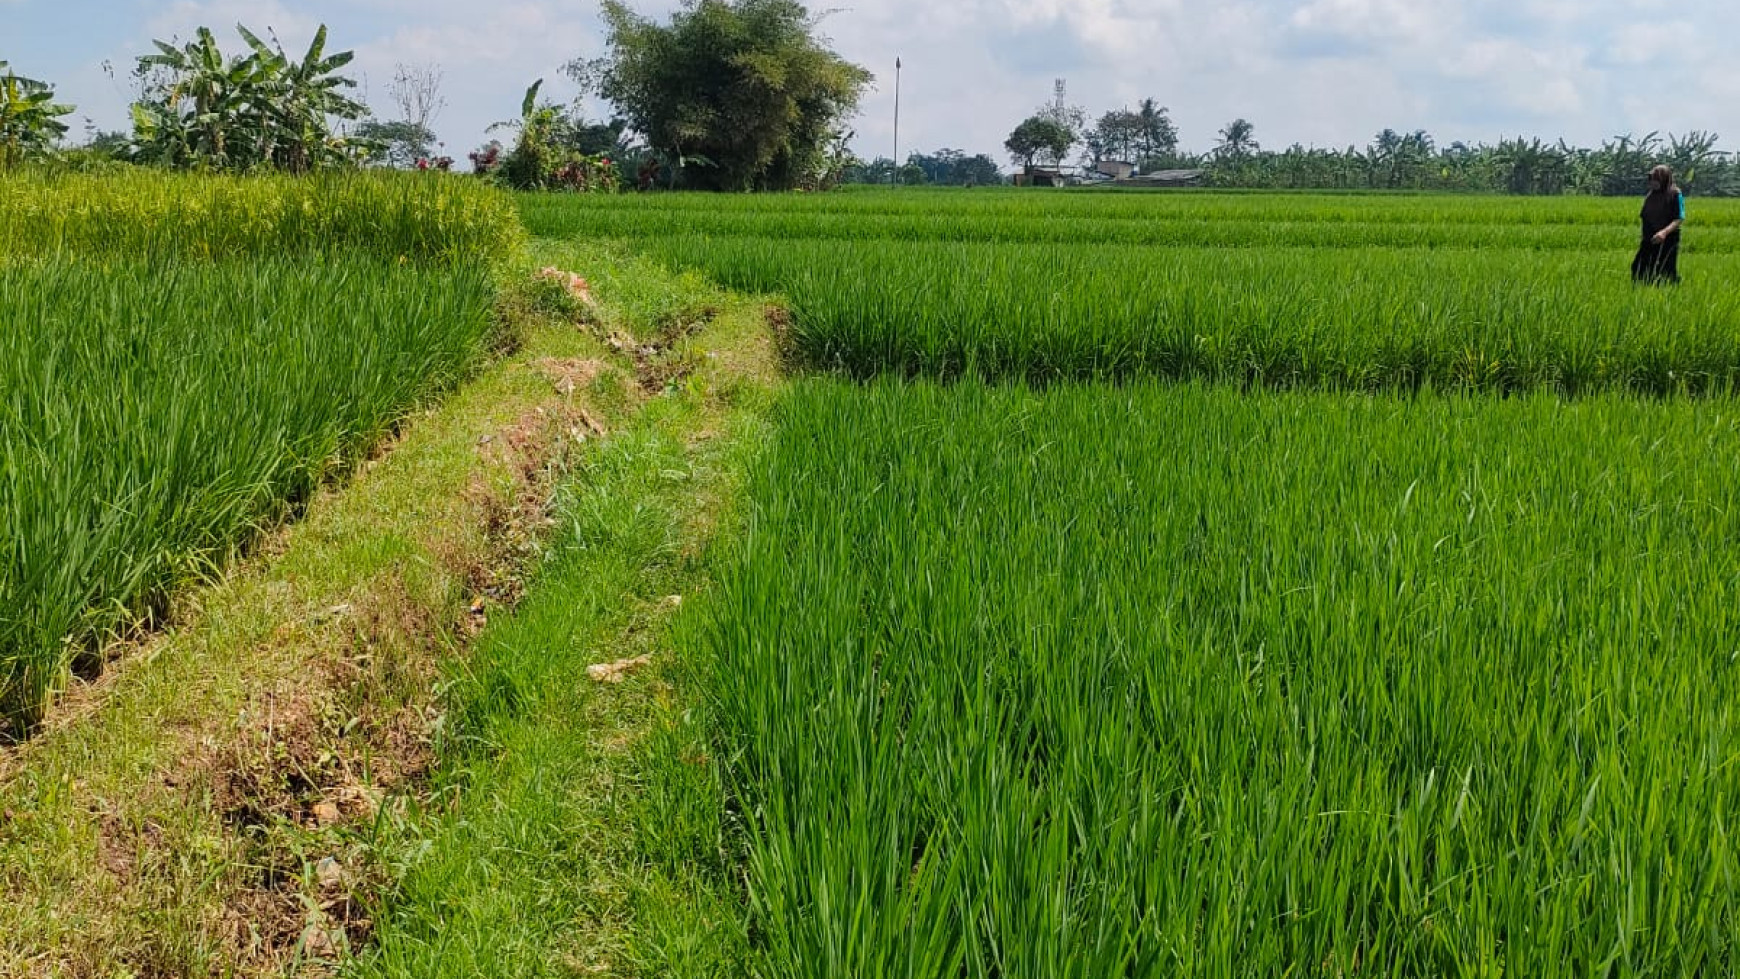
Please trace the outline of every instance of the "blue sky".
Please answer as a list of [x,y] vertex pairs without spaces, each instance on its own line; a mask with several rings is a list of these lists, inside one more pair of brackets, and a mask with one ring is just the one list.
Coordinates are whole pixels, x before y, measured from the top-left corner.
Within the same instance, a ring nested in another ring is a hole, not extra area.
[[[1251,119],[1263,146],[1365,144],[1380,128],[1427,129],[1443,142],[1523,134],[1591,143],[1618,133],[1709,129],[1730,135],[1726,148],[1740,149],[1740,2],[1691,0],[1672,5],[1631,0],[847,0],[825,0],[812,9],[839,7],[822,25],[839,50],[879,76],[855,124],[862,156],[892,152],[893,59],[903,58],[901,151],[949,146],[1003,158],[1001,144],[1010,129],[1050,94],[1053,78],[1067,78],[1071,99],[1095,114],[1151,96],[1170,107],[1188,148],[1208,149],[1218,128],[1237,115]],[[0,56],[22,74],[48,79],[100,128],[123,127],[129,98],[127,71],[153,38],[185,37],[204,23],[237,48],[233,24],[273,29],[295,50],[325,21],[337,48],[355,48],[368,102],[390,115],[386,87],[397,62],[440,66],[448,105],[435,126],[458,158],[485,140],[488,124],[514,114],[526,85],[543,76],[552,95],[571,94],[558,72],[564,61],[604,50],[594,0],[0,0]],[[661,16],[678,5],[676,0],[640,0],[638,10]]]

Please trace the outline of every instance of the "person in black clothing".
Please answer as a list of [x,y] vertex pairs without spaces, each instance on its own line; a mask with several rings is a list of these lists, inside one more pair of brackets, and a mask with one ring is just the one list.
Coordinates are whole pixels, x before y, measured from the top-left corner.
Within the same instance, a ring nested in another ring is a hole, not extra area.
[[1642,241],[1632,265],[1633,281],[1678,283],[1680,279],[1677,267],[1681,227],[1685,218],[1684,198],[1669,167],[1657,166],[1649,173],[1650,189],[1641,209]]

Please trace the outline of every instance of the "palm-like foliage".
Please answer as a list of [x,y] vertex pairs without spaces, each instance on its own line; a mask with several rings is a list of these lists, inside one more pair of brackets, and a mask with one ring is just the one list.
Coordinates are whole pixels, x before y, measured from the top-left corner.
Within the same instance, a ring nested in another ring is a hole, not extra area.
[[1221,159],[1242,160],[1259,150],[1260,146],[1254,138],[1254,125],[1241,117],[1233,121],[1219,132],[1220,141],[1215,150],[1215,155]]
[[245,56],[225,57],[210,29],[200,28],[194,40],[180,47],[156,40],[158,52],[140,57],[141,66],[168,73],[162,89],[134,106],[136,153],[141,159],[166,165],[235,170],[271,168],[295,172],[352,162],[361,146],[334,135],[333,119],[357,119],[366,114],[366,107],[342,93],[356,83],[337,72],[355,57],[350,51],[326,54],[327,28],[321,25],[302,60],[297,60],[239,24],[237,30],[251,52]]
[[49,149],[68,129],[59,119],[72,112],[74,106],[55,103],[53,89],[43,82],[17,75],[5,61],[0,61],[0,168],[12,166],[29,156]]
[[1296,144],[1281,152],[1266,152],[1254,145],[1248,123],[1234,123],[1221,131],[1221,142],[1205,162],[1211,182],[1218,186],[1341,189],[1467,190],[1530,195],[1576,194],[1633,196],[1645,193],[1647,172],[1659,162],[1672,165],[1682,186],[1700,196],[1740,196],[1740,156],[1719,150],[1716,134],[1696,131],[1665,138],[1658,133],[1616,136],[1596,148],[1518,137],[1488,145],[1457,142],[1441,147],[1423,129],[1407,133],[1385,128],[1365,148],[1319,149]]

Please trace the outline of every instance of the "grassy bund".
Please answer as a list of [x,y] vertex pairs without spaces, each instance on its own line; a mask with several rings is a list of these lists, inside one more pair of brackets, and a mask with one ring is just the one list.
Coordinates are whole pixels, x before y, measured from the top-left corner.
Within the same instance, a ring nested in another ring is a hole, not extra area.
[[745,838],[750,971],[780,976],[1688,976],[1740,970],[1733,844],[1740,780],[1737,582],[1740,310],[1724,283],[1740,268],[1740,208],[1693,201],[1683,288],[1635,289],[1627,278],[1636,202],[1396,197],[988,193],[521,201],[534,232],[626,239],[669,262],[790,298],[792,354],[824,375],[797,383],[777,413],[777,435],[753,469],[744,537],[720,561],[721,588],[686,648],[722,781],[718,820]]
[[140,173],[125,178],[0,179],[0,543],[0,733],[26,729],[78,659],[94,657],[104,638],[160,616],[175,585],[202,574],[258,527],[303,500],[327,473],[379,439],[408,409],[462,375],[490,343],[491,263],[521,235],[509,202],[464,182],[353,178],[311,181],[171,177]]

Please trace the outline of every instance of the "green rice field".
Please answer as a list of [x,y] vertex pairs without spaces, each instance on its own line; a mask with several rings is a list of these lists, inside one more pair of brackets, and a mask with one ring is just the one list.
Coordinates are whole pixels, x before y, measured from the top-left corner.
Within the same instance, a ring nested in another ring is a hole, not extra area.
[[809,382],[781,406],[778,437],[753,482],[754,525],[728,576],[706,649],[720,740],[741,810],[755,814],[751,863],[771,974],[798,976],[1275,976],[1309,968],[1330,975],[1728,975],[1740,966],[1740,859],[1729,835],[1740,787],[1740,414],[1708,402],[1638,405],[1602,397],[1567,406],[1545,395],[1492,403],[1460,397],[1419,401],[1190,387],[1063,387],[1040,393],[1009,386]]
[[323,181],[193,179],[141,173],[122,178],[0,179],[0,409],[0,732],[26,730],[71,667],[94,656],[102,640],[143,622],[160,621],[175,585],[202,577],[253,532],[309,496],[325,475],[375,442],[421,400],[461,377],[492,342],[490,264],[521,235],[507,198],[461,182],[371,179]]
[[1143,376],[1336,389],[1624,390],[1650,394],[1728,392],[1740,381],[1740,295],[1719,285],[1740,275],[1740,207],[1729,201],[1694,201],[1685,259],[1690,288],[1671,292],[1634,290],[1627,271],[1636,242],[1635,201],[1606,199],[1528,199],[1296,195],[1037,194],[994,192],[950,194],[876,192],[796,199],[707,202],[665,195],[578,203],[532,198],[522,204],[533,233],[624,238],[671,264],[704,270],[729,286],[784,295],[795,316],[795,351],[804,365],[866,377],[890,370],[918,376],[1022,376],[1039,382]]
[[[602,285],[632,274],[715,315],[718,284],[763,296],[791,372],[768,419],[754,400],[718,500],[688,489],[677,441],[655,466],[660,504],[726,530],[709,553],[681,548],[683,567],[705,578],[671,632],[640,636],[660,664],[630,687],[676,719],[642,743],[603,746],[637,766],[592,799],[636,836],[637,860],[700,889],[611,895],[608,930],[623,948],[536,950],[519,974],[600,961],[659,938],[644,962],[691,962],[693,974],[870,979],[1112,977],[1668,977],[1740,975],[1740,524],[1740,251],[1740,204],[1692,199],[1679,288],[1634,286],[1635,200],[1394,195],[865,190],[813,196],[534,195],[515,200],[464,177],[365,175],[311,179],[184,177],[129,171],[112,177],[0,176],[0,738],[27,735],[77,669],[100,666],[106,641],[164,621],[180,588],[208,577],[496,350],[502,262],[536,254],[604,266],[624,246],[687,275],[580,268]],[[590,528],[679,548],[644,497],[585,498]],[[513,655],[541,668],[610,656],[569,635],[592,620],[534,584],[565,630]],[[426,922],[437,940],[465,907],[434,891],[382,895],[381,919]],[[609,881],[577,880],[561,902],[513,910],[562,935]],[[531,865],[586,866],[583,834],[503,842]],[[690,376],[640,398],[750,399]],[[625,565],[585,591],[603,609],[620,588],[662,588]],[[763,299],[735,298],[746,334],[760,327]],[[486,888],[489,870],[463,855],[445,866]],[[404,959],[457,969],[436,941]],[[692,352],[730,360],[762,334]],[[527,789],[554,827],[565,799]],[[536,693],[604,700],[616,686]],[[596,732],[575,728],[562,742],[592,753]],[[622,347],[609,318],[588,343]]]
[[1740,268],[1740,207],[1693,200],[1679,289],[1633,287],[1635,201],[1387,196],[873,192],[786,198],[521,199],[532,233],[622,240],[662,260],[784,299],[793,361],[811,374],[788,391],[752,476],[743,538],[718,558],[721,584],[686,647],[720,770],[722,832],[742,835],[755,974],[798,977],[1689,976],[1740,972],[1740,872],[1729,833],[1740,817],[1740,401],[1740,305],[1725,284]]

